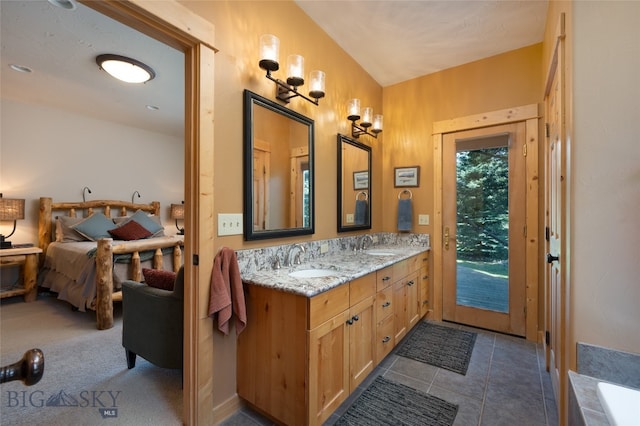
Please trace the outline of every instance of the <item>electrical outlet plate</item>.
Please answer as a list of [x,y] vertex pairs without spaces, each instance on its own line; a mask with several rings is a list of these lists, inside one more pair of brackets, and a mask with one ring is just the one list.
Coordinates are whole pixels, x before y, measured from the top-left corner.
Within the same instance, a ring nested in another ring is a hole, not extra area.
[[321,243],[320,250],[321,254],[324,254],[328,252],[329,250],[329,245],[327,243],[323,243],[322,245]]
[[218,214],[218,236],[237,235],[243,235],[243,216],[240,212],[239,214]]
[[419,225],[429,225],[429,215],[427,214],[420,214],[419,217]]

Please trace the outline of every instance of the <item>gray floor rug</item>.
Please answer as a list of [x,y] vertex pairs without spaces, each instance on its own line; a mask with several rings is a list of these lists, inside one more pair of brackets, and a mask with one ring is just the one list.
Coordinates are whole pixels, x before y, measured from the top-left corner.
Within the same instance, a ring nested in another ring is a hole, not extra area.
[[423,321],[417,326],[415,330],[401,345],[395,354],[465,375],[467,371],[477,334],[472,332],[457,329]]
[[409,425],[422,426],[449,426],[453,424],[458,410],[458,406],[431,395],[401,384],[393,382],[379,375],[372,383],[356,400],[351,406],[338,420],[334,425],[345,426]]

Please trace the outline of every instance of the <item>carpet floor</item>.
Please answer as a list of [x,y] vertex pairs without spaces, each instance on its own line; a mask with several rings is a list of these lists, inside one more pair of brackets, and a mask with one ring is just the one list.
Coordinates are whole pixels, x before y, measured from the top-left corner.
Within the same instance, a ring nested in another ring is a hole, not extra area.
[[392,426],[404,425],[409,426],[449,426],[453,424],[458,410],[458,406],[431,395],[401,384],[393,382],[379,375],[340,418],[335,424],[339,426],[381,426],[385,425]]
[[473,332],[466,331],[422,321],[415,329],[409,338],[401,345],[396,354],[464,375],[466,374],[473,350],[477,334]]

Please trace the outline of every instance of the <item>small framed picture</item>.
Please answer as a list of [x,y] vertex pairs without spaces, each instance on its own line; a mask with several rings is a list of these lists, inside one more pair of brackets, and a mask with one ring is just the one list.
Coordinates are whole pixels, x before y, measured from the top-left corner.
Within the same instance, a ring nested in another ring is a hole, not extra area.
[[368,189],[369,187],[369,172],[366,170],[362,171],[359,171],[353,172],[353,182],[354,190],[364,189]]
[[398,167],[394,168],[395,177],[394,182],[394,187],[419,187],[419,166],[411,166],[409,167]]

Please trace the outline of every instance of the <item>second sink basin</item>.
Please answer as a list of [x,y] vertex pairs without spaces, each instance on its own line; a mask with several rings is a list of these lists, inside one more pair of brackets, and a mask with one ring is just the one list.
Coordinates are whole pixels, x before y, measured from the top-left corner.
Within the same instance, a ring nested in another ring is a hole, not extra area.
[[297,278],[318,278],[323,277],[334,276],[339,275],[337,271],[330,269],[305,269],[301,270],[294,271],[289,273],[289,276]]

